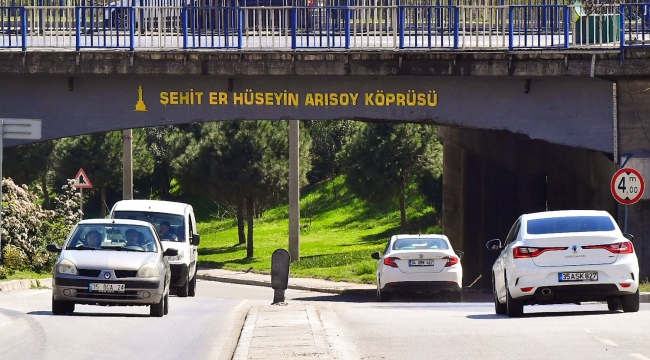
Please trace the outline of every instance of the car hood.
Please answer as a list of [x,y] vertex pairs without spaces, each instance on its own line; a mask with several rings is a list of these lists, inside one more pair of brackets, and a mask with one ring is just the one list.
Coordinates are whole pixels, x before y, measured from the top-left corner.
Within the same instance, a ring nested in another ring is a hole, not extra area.
[[62,258],[70,261],[74,263],[78,269],[97,269],[101,270],[105,269],[120,270],[138,270],[142,265],[156,260],[158,253],[152,252],[119,251],[109,250],[66,250]]
[[185,250],[187,246],[186,247],[186,243],[181,242],[169,241],[161,241],[161,243],[163,247],[164,250],[166,250],[170,248],[176,249],[180,251],[181,250]]

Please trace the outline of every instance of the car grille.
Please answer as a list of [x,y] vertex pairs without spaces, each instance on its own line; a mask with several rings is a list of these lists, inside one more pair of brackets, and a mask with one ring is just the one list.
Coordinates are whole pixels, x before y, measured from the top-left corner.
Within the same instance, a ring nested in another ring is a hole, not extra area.
[[108,300],[134,300],[139,298],[136,291],[126,291],[123,293],[101,293],[91,292],[88,290],[83,289],[79,289],[76,293],[76,298],[89,299],[95,299],[99,300],[103,299]]
[[78,269],[79,276],[90,277],[97,277],[100,275],[101,271],[102,270],[84,269]]
[[115,270],[114,272],[116,277],[119,278],[137,277],[137,271],[131,270]]

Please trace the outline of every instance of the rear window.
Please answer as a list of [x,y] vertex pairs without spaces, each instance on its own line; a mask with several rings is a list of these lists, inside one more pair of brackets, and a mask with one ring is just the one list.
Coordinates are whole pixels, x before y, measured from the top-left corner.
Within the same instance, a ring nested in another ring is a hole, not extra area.
[[404,239],[399,239],[394,242],[393,246],[393,250],[412,250],[439,249],[444,250],[449,249],[448,243],[443,239],[409,238]]
[[610,217],[604,216],[575,216],[571,217],[560,217],[539,219],[527,220],[527,233],[536,235],[541,234],[566,233],[577,232],[587,232],[610,231],[615,230],[615,226]]

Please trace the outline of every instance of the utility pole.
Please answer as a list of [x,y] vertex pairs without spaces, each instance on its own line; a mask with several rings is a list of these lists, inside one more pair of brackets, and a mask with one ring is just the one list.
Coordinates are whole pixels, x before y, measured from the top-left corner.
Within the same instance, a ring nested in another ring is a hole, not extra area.
[[299,188],[299,120],[289,120],[289,251],[291,262],[300,260],[300,209],[299,202],[300,201]]
[[132,147],[132,129],[124,129],[123,132],[123,199],[128,200],[133,199],[133,170]]

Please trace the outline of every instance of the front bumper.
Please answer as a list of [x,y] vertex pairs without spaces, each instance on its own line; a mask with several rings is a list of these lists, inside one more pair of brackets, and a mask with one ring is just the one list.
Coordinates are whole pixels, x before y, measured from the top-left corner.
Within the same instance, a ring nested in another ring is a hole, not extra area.
[[450,292],[461,292],[461,286],[457,283],[453,282],[431,281],[405,281],[403,282],[386,283],[382,289],[382,291],[386,293],[398,293],[421,294],[432,294]]
[[[53,277],[52,295],[54,300],[74,302],[78,304],[99,305],[148,305],[160,303],[164,293],[164,277],[144,278],[117,279],[113,281],[108,281],[101,279],[78,276],[64,276],[58,275]],[[105,292],[89,291],[89,283],[102,283],[125,284],[125,292]]]

